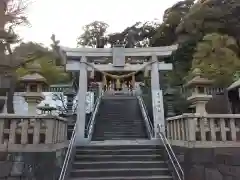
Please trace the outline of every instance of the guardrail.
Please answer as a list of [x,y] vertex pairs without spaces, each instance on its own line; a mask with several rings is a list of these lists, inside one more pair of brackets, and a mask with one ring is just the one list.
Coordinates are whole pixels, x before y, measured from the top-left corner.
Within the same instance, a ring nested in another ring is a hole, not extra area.
[[[66,176],[68,167],[69,167],[69,162],[71,162],[71,158],[73,151],[74,146],[76,137],[76,123],[74,127],[74,128],[69,145],[67,151],[64,161],[63,166],[61,172],[61,173],[58,180],[64,180]],[[97,100],[94,106],[94,110],[90,120],[87,127],[87,132],[88,130],[87,136],[89,139],[91,135],[92,135],[94,123],[95,121],[95,117],[98,110],[99,104],[100,106],[101,97],[101,95]]]
[[137,96],[138,100],[141,110],[143,116],[146,124],[147,126],[148,131],[151,138],[153,138],[155,136],[154,129],[152,122],[151,122],[147,112],[147,109],[143,100],[141,96]]
[[174,152],[168,140],[165,135],[161,132],[160,131],[160,126],[158,123],[158,129],[159,129],[158,133],[160,137],[166,151],[169,159],[173,167],[174,171],[174,172],[176,175],[178,179],[179,180],[184,180],[184,172]]
[[95,122],[95,118],[98,111],[99,107],[102,97],[100,96],[99,95],[98,99],[97,99],[95,104],[93,113],[87,126],[86,132],[87,136],[88,139],[91,140],[92,135]]
[[76,137],[76,130],[77,122],[74,127],[74,130],[73,130],[71,139],[69,144],[68,147],[64,161],[62,169],[58,180],[64,180],[66,176],[67,170],[69,165],[70,159],[71,161],[71,157],[73,150],[74,146]]

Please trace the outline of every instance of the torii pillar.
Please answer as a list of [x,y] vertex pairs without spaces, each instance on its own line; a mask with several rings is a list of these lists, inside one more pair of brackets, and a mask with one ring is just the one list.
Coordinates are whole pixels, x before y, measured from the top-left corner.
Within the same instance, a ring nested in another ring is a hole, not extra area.
[[[158,132],[158,125],[160,125],[160,131],[165,134],[165,119],[164,114],[163,97],[163,93],[161,89],[160,90],[159,72],[159,63],[156,55],[152,55],[152,62],[153,60],[151,71],[151,85],[152,103],[153,112],[154,126],[154,136],[156,139]],[[171,70],[170,68],[169,70]]]
[[86,102],[87,84],[87,79],[88,81],[87,72],[87,66],[86,64],[87,60],[85,56],[82,56],[80,62],[80,73],[79,80],[78,99],[77,117],[76,126],[76,132],[75,130],[76,136],[76,142],[77,146],[78,144],[82,145],[86,143],[87,143],[87,139],[85,137],[85,132],[86,114]]

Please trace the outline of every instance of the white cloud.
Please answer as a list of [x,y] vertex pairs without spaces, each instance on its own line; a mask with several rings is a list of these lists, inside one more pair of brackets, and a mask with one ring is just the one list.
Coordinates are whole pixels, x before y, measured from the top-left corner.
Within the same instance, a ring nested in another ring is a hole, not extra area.
[[176,0],[170,0],[166,1],[160,0],[150,0],[146,1],[132,0],[63,0],[36,0],[29,8],[27,13],[32,27],[20,27],[18,30],[25,41],[34,41],[48,45],[51,43],[50,38],[53,32],[64,46],[76,47],[76,38],[81,34],[81,30],[84,25],[95,20],[102,20],[110,25],[109,31],[112,32],[120,31],[138,21],[150,21],[156,19],[161,19],[165,9],[166,9],[176,2]]

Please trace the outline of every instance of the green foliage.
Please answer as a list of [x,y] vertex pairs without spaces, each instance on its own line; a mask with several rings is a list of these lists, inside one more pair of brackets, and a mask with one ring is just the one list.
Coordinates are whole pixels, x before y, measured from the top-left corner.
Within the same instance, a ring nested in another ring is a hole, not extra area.
[[99,48],[103,48],[108,45],[112,47],[117,44],[124,44],[126,48],[133,47],[144,47],[149,46],[149,41],[155,33],[158,24],[154,22],[143,22],[145,23],[138,22],[126,28],[121,32],[106,34],[108,26],[106,23],[99,21],[95,21],[91,23],[84,26],[83,30],[84,30],[83,34],[77,39],[77,44],[80,46],[85,46]]
[[166,10],[163,16],[163,23],[156,29],[156,33],[154,35],[151,41],[151,45],[154,46],[162,46],[171,45],[176,42],[178,38],[176,32],[175,34],[176,29],[184,16],[188,13],[193,4],[193,1],[191,0],[185,0],[187,1],[182,1],[178,2],[171,7]]
[[[14,51],[14,55],[18,58],[22,58],[23,59],[28,57],[30,52],[31,55],[34,55],[36,53],[42,53],[42,56],[34,61],[39,63],[41,67],[40,71],[42,75],[46,78],[49,84],[65,83],[70,81],[70,77],[69,74],[65,73],[64,70],[55,65],[55,61],[53,53],[51,51],[44,47],[40,44],[30,42],[28,43],[23,43],[16,47]],[[17,69],[17,73],[19,77],[20,77],[27,74],[28,72],[27,68],[23,67],[21,67]],[[32,63],[34,62],[29,62]]]
[[235,39],[234,38],[227,35],[223,35],[215,33],[214,33],[204,36],[203,41],[199,42],[197,46],[196,52],[195,52],[192,64],[192,69],[197,68],[198,68],[202,71],[202,75],[207,78],[215,80],[217,84],[223,85],[229,85],[233,80],[235,72],[239,71],[240,69],[240,60],[235,51],[239,50]]
[[39,63],[41,66],[41,73],[47,80],[49,84],[51,84],[66,83],[70,81],[70,77],[69,74],[68,74],[63,71],[64,70],[59,68],[50,62],[52,62],[52,59],[50,59],[47,57],[39,59],[38,58]]
[[91,23],[84,26],[83,28],[84,32],[77,40],[77,44],[83,46],[95,47],[95,48],[103,45],[103,47],[104,47],[106,40],[106,36],[105,36],[108,26],[109,25],[105,23],[100,21],[95,21]]

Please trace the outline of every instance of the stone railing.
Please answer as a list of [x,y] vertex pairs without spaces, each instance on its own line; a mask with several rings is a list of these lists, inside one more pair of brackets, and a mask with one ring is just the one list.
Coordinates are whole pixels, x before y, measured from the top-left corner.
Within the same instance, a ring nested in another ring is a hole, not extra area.
[[172,145],[180,146],[195,147],[240,147],[240,114],[210,114],[202,116],[195,114],[183,114],[183,115],[172,117],[167,119],[167,138],[171,141]]
[[25,116],[21,116],[12,114],[0,114],[0,151],[20,152],[31,152],[53,151],[57,149],[60,149],[65,147],[67,143],[67,121],[63,118],[58,117],[54,116],[31,116],[27,115]]

